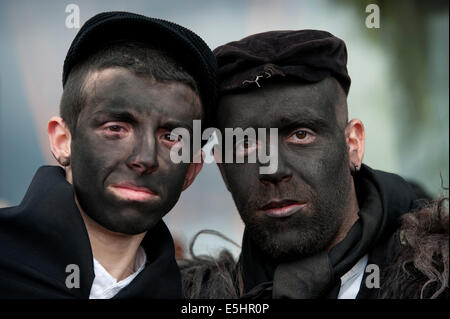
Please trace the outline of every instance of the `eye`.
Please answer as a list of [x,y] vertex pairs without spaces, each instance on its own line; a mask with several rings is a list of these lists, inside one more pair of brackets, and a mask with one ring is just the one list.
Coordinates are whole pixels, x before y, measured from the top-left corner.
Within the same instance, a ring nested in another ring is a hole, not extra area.
[[287,140],[289,143],[300,144],[307,144],[312,143],[315,139],[315,134],[310,131],[310,130],[305,129],[301,129],[295,131],[289,136]]
[[306,138],[308,133],[305,131],[299,131],[295,133],[294,134],[297,139],[302,139]]
[[183,146],[183,140],[182,135],[176,134],[172,132],[168,131],[164,131],[166,132],[162,132],[159,136],[160,140],[167,146],[171,148],[172,147],[176,145],[179,146]]
[[117,125],[114,125],[110,126],[106,129],[110,129],[108,130],[115,132],[120,132],[123,128],[121,126]]
[[103,126],[103,130],[107,137],[122,138],[128,136],[128,135],[130,131],[130,127],[125,124],[115,123],[108,123]]
[[170,133],[167,133],[163,135],[163,138],[168,141],[175,142],[180,142],[182,139],[181,135],[178,135]]

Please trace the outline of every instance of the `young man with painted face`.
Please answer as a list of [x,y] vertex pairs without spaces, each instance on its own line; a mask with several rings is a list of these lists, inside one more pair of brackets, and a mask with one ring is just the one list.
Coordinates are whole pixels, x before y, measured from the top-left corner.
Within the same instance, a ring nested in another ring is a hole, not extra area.
[[174,206],[183,190],[190,185],[201,168],[201,163],[172,163],[170,156],[171,147],[180,143],[191,144],[170,134],[173,128],[180,127],[192,130],[193,120],[208,120],[208,108],[215,103],[215,59],[207,45],[191,31],[170,22],[125,12],[110,12],[97,15],[85,23],[72,43],[64,63],[63,82],[64,90],[60,106],[61,117],[53,117],[47,126],[53,155],[63,167],[44,166],[38,170],[20,206],[2,209],[0,213],[0,298],[181,298],[181,284],[179,270],[175,261],[173,240],[162,219]]
[[[381,296],[380,289],[389,264],[397,252],[399,219],[402,214],[413,209],[417,195],[411,186],[399,176],[374,170],[363,164],[365,136],[363,125],[359,119],[348,120],[347,100],[350,84],[346,66],[347,54],[344,42],[327,32],[313,30],[277,31],[256,34],[214,49],[218,64],[219,100],[215,123],[223,135],[226,128],[278,128],[278,168],[273,174],[261,174],[261,163],[218,163],[225,183],[233,198],[245,226],[242,249],[236,268],[232,270],[229,255],[224,254],[217,270],[210,260],[207,276],[197,273],[203,266],[183,267],[185,295],[192,297],[221,297],[268,298],[374,298]],[[247,139],[240,150],[248,156],[263,146],[259,140]],[[221,277],[234,284],[235,292]],[[423,276],[423,285],[430,278]],[[204,260],[197,260],[197,264],[205,264]],[[212,277],[211,272],[221,274]]]

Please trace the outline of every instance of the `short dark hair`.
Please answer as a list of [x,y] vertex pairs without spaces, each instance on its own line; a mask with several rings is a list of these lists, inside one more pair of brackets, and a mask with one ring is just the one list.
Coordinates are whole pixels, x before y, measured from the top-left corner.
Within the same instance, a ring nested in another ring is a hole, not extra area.
[[117,42],[105,46],[78,63],[71,71],[65,84],[64,89],[60,103],[60,115],[68,126],[72,135],[74,135],[78,117],[84,106],[86,101],[86,95],[84,91],[84,85],[88,75],[92,72],[102,70],[113,67],[122,67],[131,71],[138,75],[149,77],[157,81],[164,82],[180,82],[189,86],[199,96],[199,90],[197,84],[192,76],[184,70],[180,63],[179,63],[166,52],[160,48],[151,46],[138,42]]

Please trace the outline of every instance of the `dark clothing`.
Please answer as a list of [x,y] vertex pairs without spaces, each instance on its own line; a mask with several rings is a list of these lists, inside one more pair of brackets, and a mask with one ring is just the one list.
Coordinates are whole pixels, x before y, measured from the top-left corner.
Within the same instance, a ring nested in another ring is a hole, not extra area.
[[[61,167],[43,166],[36,173],[23,200],[19,206],[0,209],[0,298],[88,298],[94,277],[93,258],[88,234],[83,220],[74,200],[73,188],[65,179],[65,172]],[[122,289],[114,298],[181,298],[181,282],[179,270],[175,262],[173,240],[164,222],[160,221],[155,227],[148,232],[141,244],[147,255],[147,261],[144,268],[129,285]],[[65,281],[72,271],[66,272],[66,266],[76,264],[80,271],[80,288],[68,288]]]
[[265,85],[264,81],[270,81],[276,79],[292,79],[305,83],[317,83],[330,76],[335,78],[348,96],[351,81],[347,69],[347,51],[345,42],[326,31],[314,30],[296,30],[294,31],[272,31],[255,34],[239,40],[228,43],[217,48],[213,51],[216,57],[218,66],[218,89],[221,94],[248,88],[257,88]]
[[[415,245],[401,244],[399,237],[400,231],[406,230],[413,235],[417,233],[415,228],[404,224],[405,213],[412,212],[416,216],[415,210],[421,208],[422,220],[431,220],[423,228],[421,237],[439,238],[440,243],[436,245],[436,254],[432,253],[434,261],[420,267],[424,269],[430,265],[436,265],[439,280],[429,286],[428,297],[446,285],[446,289],[438,298],[448,298],[448,214],[437,220],[435,212],[422,210],[426,202],[407,181],[396,175],[374,170],[362,164],[361,170],[354,178],[359,207],[359,218],[342,241],[329,250],[299,260],[278,264],[254,244],[245,230],[240,258],[234,269],[230,266],[230,257],[224,254],[216,261],[203,261],[198,258],[189,263],[185,262],[181,266],[184,285],[184,295],[193,298],[206,298],[210,295],[232,298],[233,294],[229,293],[230,289],[223,289],[224,284],[216,282],[226,278],[235,285],[236,295],[249,299],[277,299],[282,298],[305,299],[337,299],[341,284],[340,278],[352,268],[363,256],[368,255],[367,265],[377,265],[379,270],[379,285],[367,285],[366,281],[372,284],[373,272],[366,269],[356,298],[420,298],[421,289],[429,279],[412,261],[412,255],[421,260],[421,255],[417,251],[418,244],[411,235],[410,242]],[[411,270],[408,275],[403,270],[404,262],[407,262]],[[439,250],[446,249],[447,253],[440,254]],[[399,287],[409,289],[405,293]],[[211,275],[217,272],[220,276]]]

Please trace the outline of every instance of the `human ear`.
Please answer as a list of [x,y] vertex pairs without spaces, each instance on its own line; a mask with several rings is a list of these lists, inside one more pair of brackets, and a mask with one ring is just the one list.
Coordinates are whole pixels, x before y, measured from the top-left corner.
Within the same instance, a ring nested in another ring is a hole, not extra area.
[[71,134],[69,129],[64,121],[61,117],[52,117],[49,121],[47,130],[49,138],[51,151],[53,155],[60,165],[66,167],[70,165],[71,145]]
[[345,134],[348,151],[349,159],[349,163],[351,172],[353,173],[359,170],[361,166],[364,154],[365,134],[364,127],[362,123],[359,119],[352,119],[346,126],[345,130]]
[[184,191],[186,189],[191,185],[201,170],[203,165],[203,160],[202,151],[201,149],[198,155],[194,157],[194,162],[190,163],[188,168],[182,190]]

